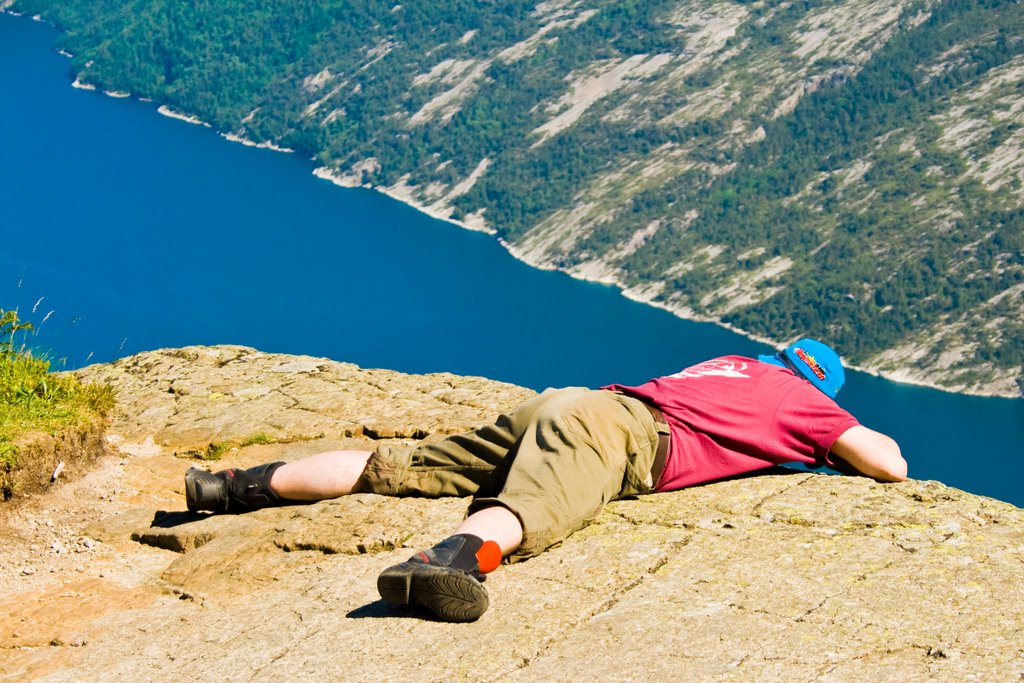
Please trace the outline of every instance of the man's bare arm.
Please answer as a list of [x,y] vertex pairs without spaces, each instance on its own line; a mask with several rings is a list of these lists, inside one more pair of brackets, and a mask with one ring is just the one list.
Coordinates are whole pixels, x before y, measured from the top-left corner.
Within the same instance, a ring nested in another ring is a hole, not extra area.
[[[831,451],[839,471],[850,474],[858,474],[870,477],[880,481],[891,482],[902,481],[907,478],[907,464],[896,441],[886,435],[863,426],[857,425],[844,432],[833,445]],[[847,464],[850,470],[841,466]]]

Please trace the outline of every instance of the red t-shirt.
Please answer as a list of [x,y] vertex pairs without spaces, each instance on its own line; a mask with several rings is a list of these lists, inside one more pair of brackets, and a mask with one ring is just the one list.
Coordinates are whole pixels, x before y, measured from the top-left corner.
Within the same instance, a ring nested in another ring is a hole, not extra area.
[[655,491],[670,491],[783,463],[799,461],[814,466],[830,464],[827,455],[835,440],[858,421],[810,383],[786,368],[740,356],[724,356],[695,365],[675,374],[655,379],[636,387],[612,385],[603,388],[635,397],[660,408],[670,427],[671,445],[665,469],[655,487]]

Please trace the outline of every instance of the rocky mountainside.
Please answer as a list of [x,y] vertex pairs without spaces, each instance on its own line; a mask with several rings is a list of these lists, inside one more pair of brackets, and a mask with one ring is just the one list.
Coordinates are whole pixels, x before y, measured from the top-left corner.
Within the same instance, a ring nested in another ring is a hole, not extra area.
[[497,234],[514,254],[535,265],[619,285],[631,296],[695,318],[716,320],[778,342],[806,334],[831,338],[855,363],[900,379],[930,383],[961,391],[1019,396],[1024,384],[1024,160],[1024,7],[1017,0],[806,0],[795,2],[684,0],[515,0],[508,2],[304,2],[273,5],[242,0],[212,3],[16,0],[13,9],[41,14],[67,31],[61,40],[80,82],[151,99],[201,118],[231,137],[299,150],[316,158],[321,174],[344,184],[375,186],[441,215]]
[[925,481],[883,485],[865,479],[800,473],[758,476],[614,503],[590,527],[538,558],[500,569],[486,580],[493,607],[474,624],[446,624],[389,607],[378,600],[374,579],[381,569],[432,543],[461,520],[466,500],[396,499],[367,495],[233,516],[206,516],[183,512],[182,473],[201,456],[223,455],[212,467],[245,466],[341,447],[368,449],[385,440],[419,438],[468,429],[533,393],[485,379],[443,375],[411,376],[320,359],[267,354],[243,347],[198,347],[146,353],[80,371],[84,378],[112,383],[120,401],[107,438],[112,450],[89,475],[7,508],[0,519],[0,615],[0,680],[25,681],[229,679],[478,681],[489,680],[651,680],[794,681],[1017,680],[1024,675],[1024,588],[1024,514],[1019,508]]

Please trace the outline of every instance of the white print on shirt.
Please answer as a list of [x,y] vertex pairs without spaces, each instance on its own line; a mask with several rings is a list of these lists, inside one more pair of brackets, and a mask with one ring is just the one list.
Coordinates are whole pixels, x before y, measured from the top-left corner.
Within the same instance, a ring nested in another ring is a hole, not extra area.
[[684,370],[669,376],[673,378],[697,378],[705,376],[715,376],[735,378],[749,378],[750,376],[740,371],[747,370],[747,362],[738,362],[716,359],[692,366]]

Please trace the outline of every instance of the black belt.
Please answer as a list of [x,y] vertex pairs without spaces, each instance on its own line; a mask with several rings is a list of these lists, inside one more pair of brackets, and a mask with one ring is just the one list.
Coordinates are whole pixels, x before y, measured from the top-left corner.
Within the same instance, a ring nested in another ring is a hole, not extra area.
[[651,414],[658,428],[658,444],[651,470],[652,488],[657,486],[659,480],[665,468],[671,440],[667,422],[664,417],[662,411],[658,408],[643,401],[643,404]]

